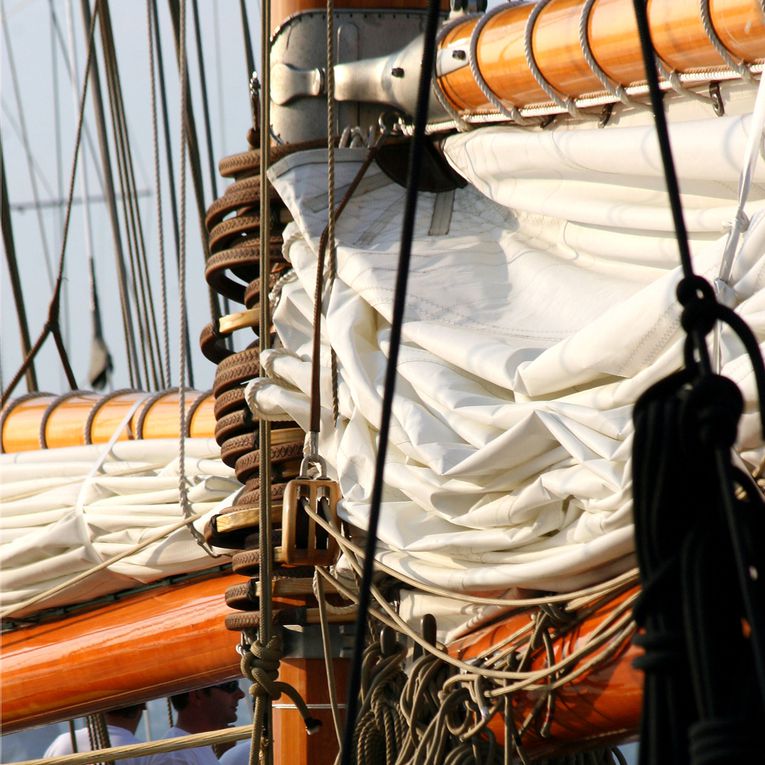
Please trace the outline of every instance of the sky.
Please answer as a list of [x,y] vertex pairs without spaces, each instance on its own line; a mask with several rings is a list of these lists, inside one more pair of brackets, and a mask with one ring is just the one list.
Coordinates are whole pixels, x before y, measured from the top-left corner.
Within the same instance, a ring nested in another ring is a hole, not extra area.
[[[85,37],[80,0],[1,0],[3,32],[0,42],[0,123],[16,253],[32,341],[37,337],[45,321],[61,250],[65,206],[55,203],[67,196],[74,152],[76,119],[81,94],[85,57]],[[65,254],[65,285],[62,308],[62,328],[79,388],[90,388],[87,380],[92,332],[88,272],[89,251],[93,253],[104,333],[114,364],[111,388],[127,387],[128,379],[111,231],[105,203],[74,204]],[[147,254],[154,291],[159,298],[159,247],[146,4],[144,0],[111,0],[110,6]],[[209,99],[212,152],[216,164],[223,156],[246,149],[246,133],[250,125],[248,82],[239,0],[198,0],[203,53]],[[215,369],[197,350],[199,332],[210,319],[198,220],[190,181],[187,185],[186,283],[195,388],[208,389]],[[178,384],[178,272],[171,224],[166,159],[161,146],[162,195],[172,384]],[[18,325],[5,256],[0,281],[0,375],[3,390],[16,372],[21,360]],[[177,189],[180,148],[178,73],[167,2],[157,1],[168,95],[175,182]],[[85,176],[89,197],[102,196],[97,136],[90,92],[85,115],[87,133],[80,156],[74,196],[81,201]],[[214,200],[207,168],[198,61],[194,44],[191,4],[188,0],[189,78],[203,157],[205,208]],[[69,390],[53,342],[49,338],[36,363],[39,389],[55,393]],[[260,9],[248,1],[248,18],[256,36]],[[71,81],[72,37],[77,67],[76,88]],[[108,121],[108,105],[102,59],[98,57]],[[217,176],[217,191],[220,196],[227,182]],[[158,299],[156,311],[161,326],[161,303]],[[14,395],[27,392],[23,381]],[[35,197],[44,207],[35,210]],[[259,48],[254,38],[256,63]]]

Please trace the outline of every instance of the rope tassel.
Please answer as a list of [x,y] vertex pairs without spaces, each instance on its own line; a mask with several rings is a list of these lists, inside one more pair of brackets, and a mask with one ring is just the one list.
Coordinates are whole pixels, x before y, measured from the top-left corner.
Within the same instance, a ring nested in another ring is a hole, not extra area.
[[762,760],[765,749],[760,733],[765,698],[763,629],[761,624],[765,597],[759,575],[765,565],[765,502],[752,478],[733,465],[731,454],[744,404],[740,391],[730,379],[708,372],[698,345],[720,319],[735,329],[748,349],[759,383],[764,367],[753,335],[731,310],[717,303],[710,285],[695,275],[680,282],[677,295],[683,305],[682,324],[688,334],[685,369],[657,383],[638,400],[634,414],[633,484],[636,543],[643,593],[634,613],[642,634],[637,639],[647,652],[638,664],[645,672],[640,765],[705,765]]

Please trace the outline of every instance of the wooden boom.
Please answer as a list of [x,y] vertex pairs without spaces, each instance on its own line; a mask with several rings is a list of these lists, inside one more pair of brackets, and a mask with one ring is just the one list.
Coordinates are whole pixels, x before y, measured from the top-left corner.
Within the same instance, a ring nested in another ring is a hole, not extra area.
[[[93,392],[77,391],[59,396],[45,393],[27,395],[10,402],[0,416],[0,451],[6,453],[107,442],[132,409],[132,414],[118,440],[127,440],[137,438],[179,438],[179,393],[172,390],[155,394],[133,391],[121,391],[105,396]],[[212,437],[215,429],[212,394],[188,390],[185,395],[186,427],[188,437]]]
[[[495,9],[488,19],[472,18],[456,25],[442,38],[441,51],[453,47],[466,48],[478,28],[475,44],[475,66],[485,85],[506,108],[519,108],[551,102],[550,87],[562,101],[606,92],[605,85],[588,61],[587,47],[596,64],[614,87],[644,83],[645,76],[632,0],[595,0],[589,5],[583,0],[552,0],[543,3],[525,2]],[[709,73],[709,80],[729,69],[732,62],[725,60],[713,42],[714,36],[735,63],[751,64],[765,59],[765,18],[761,4],[756,0],[708,0],[712,36],[706,32],[698,0],[649,0],[647,10],[655,51],[666,70],[681,73]],[[470,67],[466,65],[438,77],[439,85],[453,108],[460,112],[480,112],[493,108]],[[580,38],[580,24],[583,14],[585,35],[584,44]],[[531,43],[527,56],[526,43],[527,33]]]

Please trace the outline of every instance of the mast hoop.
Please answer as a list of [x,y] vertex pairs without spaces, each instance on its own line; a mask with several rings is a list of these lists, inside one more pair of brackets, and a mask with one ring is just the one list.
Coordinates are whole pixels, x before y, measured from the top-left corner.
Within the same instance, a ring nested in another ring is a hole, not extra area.
[[582,119],[583,117],[574,99],[564,94],[553,86],[544,75],[538,65],[534,53],[532,40],[534,27],[538,17],[552,0],[540,0],[533,7],[527,20],[524,32],[524,49],[527,65],[539,85],[550,98],[553,103],[566,112],[574,119]]
[[482,74],[478,65],[477,56],[478,39],[483,28],[494,16],[510,7],[524,5],[523,0],[508,0],[505,4],[496,6],[483,14],[474,28],[471,37],[468,57],[470,69],[476,83],[490,103],[503,115],[522,126],[530,124],[528,120],[524,118],[517,106],[513,105],[507,107],[491,89]]

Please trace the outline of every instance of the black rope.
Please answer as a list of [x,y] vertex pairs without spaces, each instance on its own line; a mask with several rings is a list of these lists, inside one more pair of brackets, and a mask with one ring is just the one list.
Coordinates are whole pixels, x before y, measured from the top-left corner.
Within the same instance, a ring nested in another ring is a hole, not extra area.
[[759,572],[765,572],[765,501],[753,481],[732,465],[731,455],[744,402],[735,383],[712,372],[706,338],[719,321],[727,324],[741,341],[751,361],[757,386],[762,430],[765,435],[765,367],[755,335],[734,311],[718,303],[712,286],[693,270],[644,0],[633,0],[683,274],[676,295],[682,307],[681,324],[686,334],[683,369],[651,387],[638,400],[634,409],[633,486],[636,547],[643,591],[634,615],[642,630],[638,640],[647,651],[639,663],[645,674],[640,756],[641,765],[707,765],[762,760],[765,749],[759,739],[765,708],[765,592]]
[[409,166],[399,259],[396,278],[391,326],[389,356],[386,369],[377,455],[368,524],[355,630],[353,655],[347,699],[347,713],[342,746],[342,765],[351,765],[353,758],[353,739],[357,716],[366,620],[370,603],[370,594],[383,488],[384,472],[397,370],[397,363],[406,298],[406,294],[414,231],[420,174],[435,53],[435,43],[439,20],[439,0],[429,0],[423,43],[423,51],[412,145],[409,155]]

